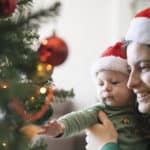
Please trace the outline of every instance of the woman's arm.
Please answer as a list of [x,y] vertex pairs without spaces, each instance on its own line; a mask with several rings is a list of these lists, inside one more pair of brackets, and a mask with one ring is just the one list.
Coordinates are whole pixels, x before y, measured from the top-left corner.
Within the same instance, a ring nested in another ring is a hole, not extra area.
[[104,112],[100,111],[99,114],[99,120],[101,120],[102,124],[97,124],[88,129],[88,133],[89,132],[96,137],[97,141],[99,141],[99,149],[104,150],[119,150],[118,143],[117,145],[118,139],[118,134],[115,128],[112,123],[108,118]]

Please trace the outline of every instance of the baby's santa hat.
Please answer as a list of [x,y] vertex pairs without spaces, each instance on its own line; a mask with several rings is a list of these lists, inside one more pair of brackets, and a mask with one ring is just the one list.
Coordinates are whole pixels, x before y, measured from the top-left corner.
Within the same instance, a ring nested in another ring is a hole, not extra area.
[[123,43],[121,42],[117,42],[116,44],[107,48],[100,56],[97,61],[93,64],[92,69],[92,76],[95,81],[96,81],[96,77],[98,72],[102,70],[108,70],[117,71],[121,72],[125,74],[128,74],[127,64],[126,55],[125,48],[124,50]]
[[134,41],[140,43],[146,44],[150,44],[150,7],[148,8],[147,8],[136,14],[132,21],[131,21],[128,31],[126,35],[125,40],[130,41]]

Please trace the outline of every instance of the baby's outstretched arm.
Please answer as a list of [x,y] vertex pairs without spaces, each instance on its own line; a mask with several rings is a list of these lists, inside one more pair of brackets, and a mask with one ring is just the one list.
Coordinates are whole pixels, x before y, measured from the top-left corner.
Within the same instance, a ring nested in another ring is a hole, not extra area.
[[62,123],[57,120],[53,120],[51,121],[50,121],[46,124],[41,126],[42,129],[43,127],[44,131],[44,132],[41,133],[44,134],[45,134],[52,137],[56,137],[63,134],[64,132],[65,127],[63,123]]
[[98,119],[97,116],[98,110],[101,110],[101,107],[96,105],[97,106],[92,106],[83,110],[78,111],[69,113],[63,116],[62,116],[56,120],[51,121],[48,123],[42,126],[42,129],[46,130],[42,133],[44,134],[55,137],[59,137],[59,135],[63,135],[60,137],[65,137],[72,136],[93,125],[96,123],[98,123]]

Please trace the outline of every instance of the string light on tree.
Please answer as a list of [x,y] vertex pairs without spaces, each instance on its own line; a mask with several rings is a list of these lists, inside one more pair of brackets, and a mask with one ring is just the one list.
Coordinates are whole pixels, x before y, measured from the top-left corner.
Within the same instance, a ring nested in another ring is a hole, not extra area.
[[0,88],[3,89],[7,89],[8,87],[8,83],[6,82],[1,82],[0,84]]
[[38,83],[43,82],[49,80],[51,75],[53,72],[53,66],[49,64],[44,64],[46,63],[39,62],[36,67],[35,74],[33,76],[33,80],[36,82],[40,82]]
[[36,100],[34,96],[31,96],[30,100],[33,104]]
[[7,144],[3,142],[2,145],[4,147],[8,146],[7,145]]
[[1,146],[3,150],[7,150],[7,143],[3,141],[3,143],[2,141],[0,148]]
[[47,88],[45,87],[41,87],[40,90],[41,95],[42,94],[46,94],[47,92]]

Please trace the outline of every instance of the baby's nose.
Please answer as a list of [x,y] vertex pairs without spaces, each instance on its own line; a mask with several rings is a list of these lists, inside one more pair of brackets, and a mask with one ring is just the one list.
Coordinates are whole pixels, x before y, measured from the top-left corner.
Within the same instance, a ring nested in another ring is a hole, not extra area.
[[107,91],[111,91],[112,90],[112,86],[108,83],[105,83],[104,88],[103,86],[104,89],[103,90]]

